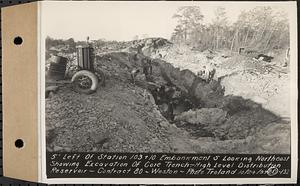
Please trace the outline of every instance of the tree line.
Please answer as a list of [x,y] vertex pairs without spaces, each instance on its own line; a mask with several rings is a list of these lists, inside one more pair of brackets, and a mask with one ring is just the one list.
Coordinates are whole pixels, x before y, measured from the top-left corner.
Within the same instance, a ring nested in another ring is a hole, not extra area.
[[214,13],[214,17],[210,23],[204,23],[203,21],[204,17],[199,6],[184,6],[179,8],[173,18],[177,20],[177,24],[171,37],[171,41],[175,43],[184,43],[202,50],[209,49],[215,50],[226,49],[233,51],[237,51],[241,47],[254,50],[260,50],[267,51],[275,49],[285,49],[289,47],[289,22],[287,14],[281,11],[274,11],[271,7],[265,6],[256,7],[247,11],[241,11],[237,19],[234,23],[230,23],[226,14],[226,9],[223,7],[217,7]]

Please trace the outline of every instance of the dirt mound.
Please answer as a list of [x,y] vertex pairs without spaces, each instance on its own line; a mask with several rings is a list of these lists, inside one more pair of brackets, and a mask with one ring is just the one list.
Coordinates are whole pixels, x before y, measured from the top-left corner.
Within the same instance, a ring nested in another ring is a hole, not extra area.
[[[82,95],[75,92],[69,87],[61,87],[57,94],[46,100],[46,119],[48,135],[47,136],[48,151],[84,151],[119,152],[187,152],[192,151],[187,144],[188,134],[168,122],[160,113],[157,107],[152,101],[151,94],[144,89],[138,87],[130,84],[124,83],[114,78],[110,78],[107,82],[105,87],[101,88],[94,94],[90,95]],[[174,138],[175,138],[185,145],[174,143]]]
[[131,41],[127,43],[130,46],[123,50],[124,52],[137,53],[143,54],[143,55],[151,57],[158,58],[162,57],[166,55],[166,52],[164,52],[168,47],[172,46],[172,43],[169,41],[163,38],[145,38],[147,39],[137,40]]

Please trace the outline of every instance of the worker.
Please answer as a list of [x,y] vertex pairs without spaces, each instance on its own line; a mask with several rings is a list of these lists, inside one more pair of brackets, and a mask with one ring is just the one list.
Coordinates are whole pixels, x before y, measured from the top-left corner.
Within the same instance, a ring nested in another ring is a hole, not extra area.
[[134,48],[136,49],[137,54],[143,54],[142,50],[143,46],[139,43],[140,42],[134,41],[133,46],[134,44]]
[[145,75],[147,81],[150,81],[151,80],[152,72],[152,67],[151,60],[147,59],[143,59],[143,72]]
[[207,67],[205,66],[203,66],[202,75],[203,79],[207,81],[209,77],[209,71]]
[[210,82],[213,78],[216,72],[216,71],[213,67],[213,69],[210,67],[203,66],[201,70],[198,73],[197,71],[197,76],[199,76],[199,77],[207,82]]
[[147,76],[148,75],[152,75],[152,69],[151,60],[144,58],[142,61],[143,69],[143,73]]
[[140,71],[139,69],[135,68],[131,71],[131,80],[134,85],[135,83],[135,78]]
[[213,81],[214,76],[216,72],[215,68],[213,68],[213,69],[209,71],[209,76],[208,81],[209,83],[212,79]]

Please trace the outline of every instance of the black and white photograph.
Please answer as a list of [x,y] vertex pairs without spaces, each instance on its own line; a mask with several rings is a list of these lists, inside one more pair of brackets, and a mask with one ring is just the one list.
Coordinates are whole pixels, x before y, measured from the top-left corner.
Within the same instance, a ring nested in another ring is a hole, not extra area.
[[[126,156],[117,153],[131,153],[141,156],[148,153],[157,154],[163,162],[143,165],[144,171],[137,174],[146,174],[145,167],[168,168],[184,166],[165,161],[167,156],[176,160],[183,154],[204,156],[198,160],[211,159],[210,154],[223,154],[232,167],[237,166],[237,172],[231,172],[222,165],[223,170],[212,174],[213,169],[208,170],[208,175],[234,176],[242,168],[257,168],[252,163],[260,160],[256,157],[252,159],[246,155],[262,154],[269,165],[262,165],[269,177],[278,174],[289,176],[292,172],[280,172],[281,167],[271,161],[290,162],[287,166],[291,166],[290,158],[292,146],[292,128],[297,124],[293,108],[296,92],[293,70],[298,67],[296,59],[291,60],[291,30],[291,23],[295,17],[288,4],[248,2],[215,3],[193,2],[107,2],[47,2],[42,8],[42,30],[44,42],[45,98],[45,151],[50,154],[47,158],[47,167],[50,173],[61,173],[66,165],[51,160],[61,155],[80,153],[98,154],[98,160],[121,159]],[[122,172],[117,169],[123,166],[115,164],[112,176]],[[261,174],[248,173],[253,177],[262,177]],[[104,164],[102,171],[110,175]],[[231,164],[239,160],[244,163]],[[80,170],[78,165],[72,168]],[[241,157],[230,156],[239,154]],[[193,177],[203,177],[199,174]],[[197,163],[189,166],[196,167]],[[88,162],[83,165],[87,167]]]

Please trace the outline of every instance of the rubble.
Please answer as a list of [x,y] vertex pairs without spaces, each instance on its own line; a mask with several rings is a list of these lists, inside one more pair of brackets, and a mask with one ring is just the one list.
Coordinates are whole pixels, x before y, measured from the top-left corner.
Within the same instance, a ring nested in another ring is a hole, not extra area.
[[263,54],[258,54],[255,58],[254,56],[254,60],[263,61],[267,62],[271,62],[271,61],[274,57]]

